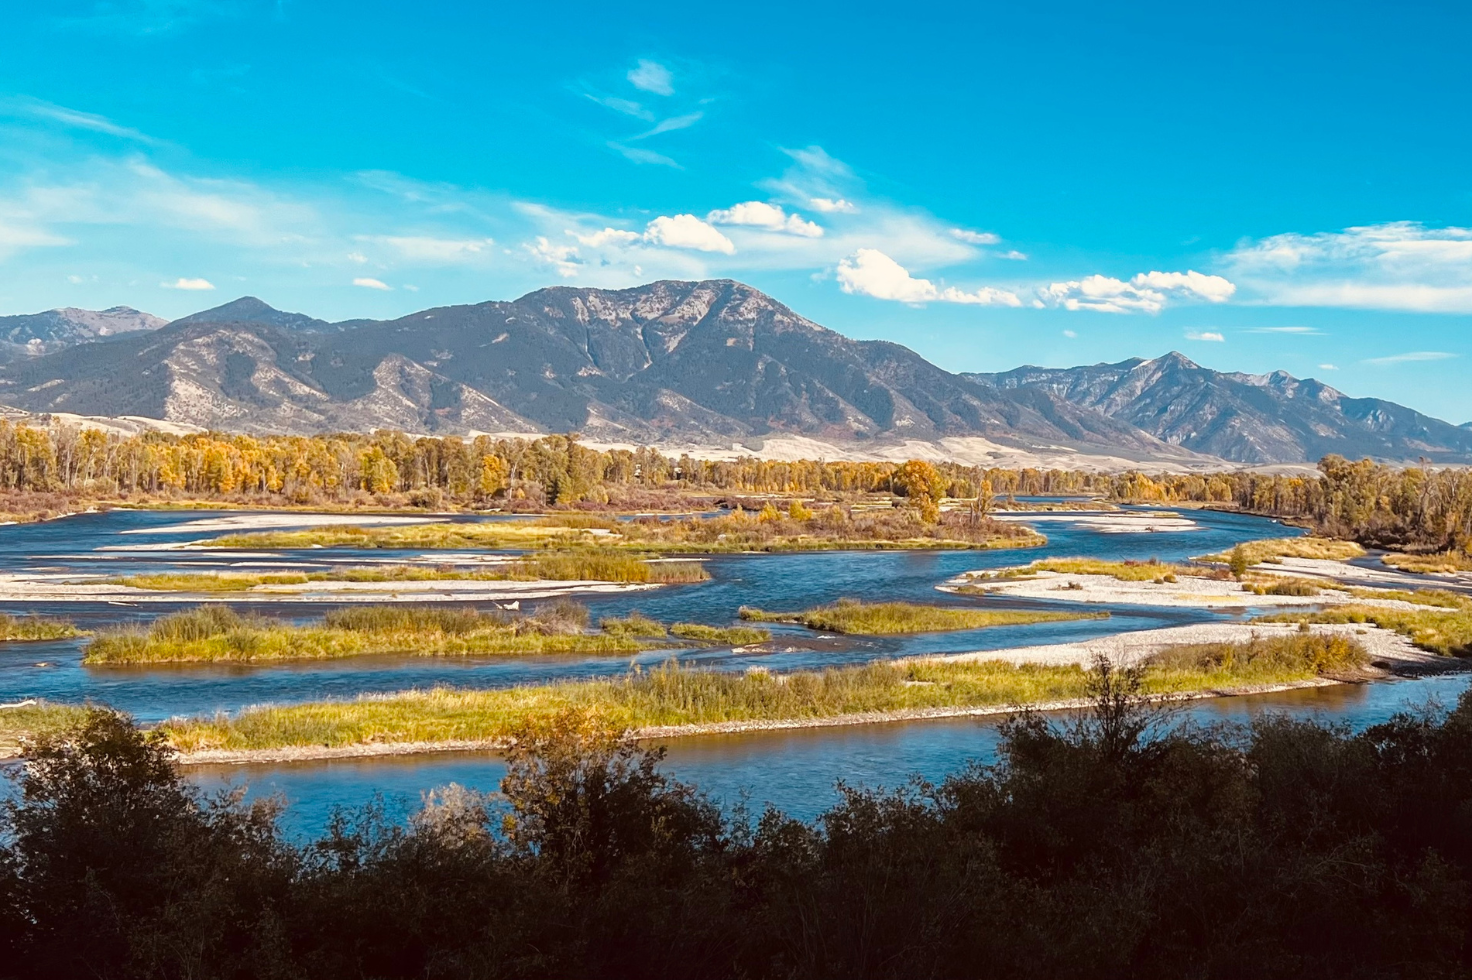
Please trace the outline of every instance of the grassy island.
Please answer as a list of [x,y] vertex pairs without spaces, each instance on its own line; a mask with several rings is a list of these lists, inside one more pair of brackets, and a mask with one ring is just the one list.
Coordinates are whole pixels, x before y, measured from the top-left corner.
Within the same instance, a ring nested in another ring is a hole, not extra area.
[[0,615],[0,642],[25,641],[39,641],[72,638],[86,635],[86,631],[80,629],[74,624],[68,621],[38,617],[17,617],[6,615]]
[[[1314,536],[1267,539],[1245,542],[1238,546],[1248,565],[1267,563],[1278,564],[1284,558],[1294,558],[1332,560],[1343,560],[1363,556],[1365,552],[1364,548],[1354,542]],[[1200,560],[1225,564],[1233,560],[1230,551],[1203,556]]]
[[459,569],[447,567],[395,566],[365,567],[306,573],[163,573],[110,578],[106,583],[154,591],[209,593],[245,592],[260,587],[306,585],[322,582],[372,583],[385,582],[490,581],[602,581],[624,583],[682,584],[706,581],[710,577],[698,561],[648,560],[651,556],[603,548],[582,548],[563,551],[546,551],[522,556],[500,567],[488,569]]
[[[548,720],[570,710],[592,711],[615,727],[643,730],[657,727],[714,725],[731,722],[814,722],[851,715],[904,717],[908,713],[1049,703],[1086,697],[1090,674],[1080,666],[1017,666],[1001,661],[967,662],[911,660],[782,675],[696,671],[669,666],[612,680],[568,682],[494,690],[433,689],[291,706],[251,708],[239,714],[168,722],[160,729],[179,750],[267,750],[298,747],[338,747],[387,743],[484,742],[502,739],[526,724]],[[1278,639],[1172,648],[1153,656],[1144,671],[1143,691],[1159,696],[1288,683],[1355,670],[1365,661],[1361,648],[1343,637],[1300,634]]]
[[934,522],[926,522],[909,509],[846,510],[836,505],[816,512],[794,502],[785,512],[770,504],[755,512],[738,510],[719,516],[664,520],[652,517],[624,520],[596,515],[557,515],[526,521],[432,523],[389,527],[330,526],[294,531],[277,531],[229,535],[202,542],[209,547],[237,549],[299,549],[317,547],[351,547],[369,549],[476,549],[597,547],[666,553],[718,553],[767,551],[898,549],[987,549],[1039,547],[1047,540],[1026,526],[949,512],[940,514]]
[[374,655],[454,656],[627,655],[652,648],[697,645],[746,645],[769,639],[769,631],[747,627],[720,627],[690,623],[662,624],[636,614],[627,619],[605,619],[597,631],[589,631],[586,608],[562,600],[543,607],[529,615],[404,605],[350,607],[331,611],[322,620],[302,625],[238,613],[225,606],[207,606],[161,617],[145,629],[120,629],[98,634],[86,647],[84,662],[91,665],[208,662],[262,662],[340,658]]
[[849,634],[884,635],[967,630],[991,627],[1087,619],[1106,619],[1110,614],[1101,612],[1060,612],[1029,610],[993,610],[896,602],[886,603],[863,603],[849,598],[833,604],[797,612],[773,612],[743,606],[739,616],[747,621],[793,623],[816,630]]
[[1419,608],[1410,608],[1376,605],[1346,605],[1315,612],[1286,612],[1264,617],[1262,621],[1318,623],[1364,623],[1396,631],[1406,636],[1420,649],[1446,656],[1472,656],[1472,600],[1443,591],[1411,592],[1357,590],[1357,594],[1364,598],[1399,599]]

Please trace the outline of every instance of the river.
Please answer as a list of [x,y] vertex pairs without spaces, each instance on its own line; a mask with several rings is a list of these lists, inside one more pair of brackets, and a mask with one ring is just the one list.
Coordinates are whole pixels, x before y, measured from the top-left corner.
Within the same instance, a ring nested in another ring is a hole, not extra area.
[[[997,605],[1000,601],[936,593],[936,585],[966,570],[1001,567],[1050,556],[1173,561],[1228,548],[1241,541],[1299,533],[1265,518],[1212,512],[1189,512],[1196,529],[1113,534],[1057,514],[1038,525],[1050,538],[1044,549],[986,552],[832,552],[716,556],[707,560],[710,582],[586,599],[595,618],[637,610],[663,620],[731,623],[741,605],[792,609],[852,598]],[[438,685],[486,687],[623,673],[631,659],[584,657],[490,658],[381,657],[287,665],[84,667],[80,641],[0,645],[0,703],[36,697],[64,703],[101,702],[148,722],[175,716]],[[692,739],[672,744],[667,767],[728,805],[749,790],[754,807],[771,803],[799,816],[810,816],[834,802],[834,783],[895,786],[914,773],[936,780],[974,758],[987,760],[995,745],[995,721],[950,720]],[[44,523],[0,528],[0,572],[128,574],[153,571],[324,568],[321,549],[264,553],[159,550],[164,545],[213,536],[189,525],[227,514],[116,510]],[[651,665],[672,657],[709,669],[744,670],[755,664],[781,671],[893,657],[990,649],[1091,638],[1122,631],[1228,618],[1210,610],[1106,607],[1111,619],[896,637],[835,637],[813,649],[805,630],[779,627],[778,653],[748,654],[726,649],[645,653],[631,660]],[[191,770],[205,786],[242,778],[257,792],[281,792],[292,802],[287,824],[303,834],[319,829],[334,806],[359,806],[378,795],[396,818],[418,805],[422,790],[452,781],[483,789],[494,788],[502,771],[492,755],[444,755]],[[1375,722],[1407,702],[1453,701],[1467,681],[1457,676],[1225,700],[1196,705],[1190,713],[1204,720],[1269,709],[1323,714],[1356,726]],[[66,616],[90,628],[146,620],[179,606],[63,602],[0,610]],[[242,602],[239,608],[295,618],[322,615],[322,604]],[[414,559],[424,553],[332,550],[331,558]],[[293,513],[279,519],[311,526],[315,515]]]

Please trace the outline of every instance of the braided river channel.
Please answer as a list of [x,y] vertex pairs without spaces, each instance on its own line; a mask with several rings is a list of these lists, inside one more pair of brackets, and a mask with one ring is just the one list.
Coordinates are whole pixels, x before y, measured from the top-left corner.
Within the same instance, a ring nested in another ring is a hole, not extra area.
[[[799,627],[776,626],[770,653],[720,649],[648,652],[634,657],[380,657],[265,665],[84,666],[81,640],[0,644],[0,705],[35,698],[62,703],[102,702],[148,723],[165,718],[436,686],[484,688],[622,674],[634,664],[654,666],[673,657],[691,668],[743,671],[756,666],[780,672],[903,657],[1069,642],[1129,631],[1251,616],[1203,609],[1092,606],[1111,618],[892,637],[818,637]],[[1050,539],[1044,548],[1003,551],[819,552],[713,556],[706,560],[709,582],[578,596],[596,619],[637,611],[661,620],[733,624],[742,605],[795,610],[848,597],[864,600],[1048,608],[1052,603],[950,595],[935,587],[962,572],[1023,564],[1044,557],[1083,556],[1112,560],[1180,561],[1256,539],[1301,533],[1266,518],[1193,510],[1159,528],[1121,533],[1095,514],[1049,513],[1028,520]],[[997,719],[950,719],[688,738],[671,741],[664,769],[702,788],[723,805],[775,806],[797,817],[812,817],[837,801],[837,784],[896,787],[914,776],[934,780],[995,755]],[[342,564],[436,560],[430,552],[334,549],[258,552],[171,548],[218,535],[208,523],[240,514],[116,510],[0,529],[0,576],[122,575],[171,571],[314,571]],[[289,803],[284,825],[293,833],[316,834],[337,808],[376,803],[390,819],[402,819],[420,805],[424,791],[452,782],[480,790],[494,790],[504,770],[494,753],[444,754],[188,768],[189,776],[208,788],[245,782],[251,794],[281,793]],[[1454,702],[1470,675],[1452,674],[1196,702],[1184,714],[1199,722],[1242,720],[1264,710],[1323,717],[1358,729],[1409,707]],[[66,617],[91,630],[146,621],[194,602],[17,601],[0,595],[0,612]],[[241,610],[298,620],[322,616],[330,603],[250,600],[231,603]],[[279,527],[321,524],[321,514],[270,514]]]

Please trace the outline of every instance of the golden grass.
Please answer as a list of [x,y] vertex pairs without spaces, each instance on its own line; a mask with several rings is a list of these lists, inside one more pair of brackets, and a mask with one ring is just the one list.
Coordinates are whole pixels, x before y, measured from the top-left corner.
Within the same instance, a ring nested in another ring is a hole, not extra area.
[[1386,554],[1382,559],[1383,563],[1400,571],[1419,574],[1450,573],[1472,570],[1472,557],[1457,550],[1433,554],[1416,554],[1394,553]]
[[1259,575],[1243,582],[1243,590],[1259,595],[1274,596],[1288,596],[1307,597],[1319,595],[1325,587],[1333,588],[1335,584],[1297,576]]
[[851,634],[880,635],[951,631],[1061,621],[1108,618],[1109,613],[1089,612],[1054,612],[1031,610],[991,610],[897,602],[889,603],[862,603],[848,598],[831,605],[795,612],[771,612],[744,606],[739,612],[742,620],[795,623],[815,630]]
[[83,707],[60,705],[44,701],[35,703],[0,707],[0,750],[13,750],[21,746],[23,740],[41,735],[57,733],[75,726],[84,719],[87,710]]
[[0,615],[0,641],[39,641],[71,638],[87,635],[86,631],[80,629],[74,624],[68,621],[38,617],[17,617],[6,615]]
[[93,665],[184,662],[256,662],[342,658],[372,655],[453,656],[515,656],[560,654],[627,655],[651,646],[631,636],[581,632],[580,625],[547,613],[532,617],[513,617],[442,608],[404,607],[364,607],[335,610],[320,622],[299,626],[240,614],[216,605],[156,619],[148,630],[122,629],[98,635],[87,645],[83,662]]
[[685,584],[709,580],[709,575],[697,561],[646,560],[645,556],[612,549],[590,548],[564,551],[538,552],[523,556],[499,568],[467,570],[441,567],[403,566],[350,568],[308,573],[160,573],[109,578],[106,583],[148,590],[209,594],[251,591],[260,587],[305,585],[318,582],[345,582],[354,583],[464,581],[603,581],[623,583]]
[[1159,562],[1153,559],[1145,562],[1126,561],[1122,562],[1080,557],[1067,557],[1041,560],[1021,568],[972,577],[979,580],[990,578],[1003,579],[1021,577],[1045,571],[1061,574],[1109,576],[1122,581],[1147,581],[1172,582],[1179,576],[1213,577],[1214,573],[1210,569]]
[[[529,722],[549,719],[572,708],[596,713],[610,724],[630,729],[729,722],[798,722],[858,714],[1039,704],[1086,697],[1089,674],[1078,666],[1013,665],[1002,661],[952,662],[916,660],[780,675],[755,672],[742,675],[667,667],[610,680],[582,681],[494,690],[433,689],[292,706],[251,708],[237,715],[174,721],[161,726],[169,740],[182,751],[335,747],[389,743],[498,740]],[[1210,653],[1164,655],[1144,671],[1144,691],[1155,695],[1228,690],[1234,687],[1291,682],[1315,677],[1319,669],[1309,659],[1293,660],[1291,649],[1269,654],[1226,654],[1218,648]]]
[[764,642],[772,638],[768,629],[736,626],[722,627],[693,623],[675,623],[669,629],[669,633],[673,636],[706,644],[726,646],[744,646]]
[[1372,624],[1382,628],[1394,630],[1408,637],[1415,646],[1441,655],[1460,656],[1472,655],[1472,604],[1462,603],[1458,607],[1407,609],[1366,605],[1347,605],[1316,612],[1286,612],[1264,617],[1262,621],[1277,622],[1341,623]]
[[774,518],[741,512],[706,518],[616,520],[596,515],[557,515],[526,522],[440,523],[385,527],[329,526],[293,531],[275,531],[222,536],[203,543],[212,547],[240,549],[297,549],[341,546],[382,549],[559,549],[588,546],[669,553],[725,553],[771,551],[898,549],[986,549],[1042,546],[1047,539],[1022,525],[984,520],[974,525],[959,515],[945,515],[939,524],[924,524],[907,511],[890,508],[849,514],[835,508],[802,519],[779,513]]
[[[1311,559],[1344,560],[1365,555],[1365,550],[1355,542],[1310,536],[1301,537],[1266,539],[1241,543],[1240,547],[1249,565],[1264,563],[1276,563],[1286,557]],[[1204,556],[1200,560],[1226,564],[1232,557],[1228,551]]]

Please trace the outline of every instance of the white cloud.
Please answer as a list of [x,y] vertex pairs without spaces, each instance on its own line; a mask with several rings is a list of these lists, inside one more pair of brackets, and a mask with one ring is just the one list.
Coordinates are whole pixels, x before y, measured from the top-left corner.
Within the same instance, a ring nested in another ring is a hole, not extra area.
[[1001,242],[1000,237],[993,233],[987,232],[979,232],[953,227],[950,231],[951,236],[963,242],[974,245],[995,245]]
[[1461,313],[1472,312],[1472,228],[1454,227],[1431,228],[1417,222],[1402,221],[1313,234],[1286,233],[1240,244],[1225,259],[1234,276],[1267,304]]
[[375,242],[393,248],[403,259],[413,262],[436,264],[452,264],[471,261],[483,256],[488,248],[494,244],[494,240],[489,238],[475,239],[453,239],[428,236],[364,236],[359,240]]
[[1337,366],[1331,363],[1323,363],[1316,366],[1321,370],[1332,371],[1339,370]]
[[821,237],[825,232],[821,227],[797,214],[787,214],[782,207],[759,201],[750,201],[737,204],[728,209],[713,210],[707,216],[707,220],[714,224],[749,226],[811,238]]
[[165,288],[188,291],[202,291],[215,290],[215,286],[207,280],[202,278],[185,278],[181,277],[171,283],[167,282],[161,283],[161,287]]
[[348,260],[356,264],[365,264],[369,261],[366,255],[359,251],[348,252],[346,257]]
[[1189,271],[1184,273],[1154,271],[1136,275],[1128,282],[1098,274],[1079,280],[1053,283],[1037,290],[1043,305],[1060,306],[1067,310],[1124,313],[1142,312],[1151,314],[1160,312],[1171,298],[1201,299],[1215,303],[1226,301],[1235,291],[1235,285],[1222,277]]
[[582,245],[593,248],[598,248],[610,246],[626,246],[642,239],[639,233],[607,227],[599,231],[585,234],[570,230],[565,233],[572,236]]
[[856,213],[859,209],[851,202],[842,198],[811,197],[808,201],[809,206],[822,213],[844,213],[849,214]]
[[1063,336],[1067,338],[1073,339],[1077,337],[1077,333],[1070,329],[1066,329],[1062,331]]
[[1378,366],[1388,366],[1406,363],[1436,361],[1449,359],[1460,356],[1454,353],[1435,351],[1415,351],[1400,354],[1366,359],[1361,363]]
[[650,122],[654,121],[654,114],[638,102],[621,98],[590,93],[584,93],[587,98],[614,111]]
[[522,245],[523,249],[539,261],[554,267],[562,278],[571,278],[576,276],[582,263],[578,250],[575,246],[553,244],[546,236],[538,236],[535,242]]
[[1213,331],[1193,331],[1185,332],[1185,338],[1193,341],[1216,342],[1224,342],[1225,338],[1222,333]]
[[378,279],[369,277],[359,277],[352,280],[353,285],[359,287],[383,291],[390,291],[392,287]]
[[627,73],[627,79],[635,88],[668,97],[673,94],[672,74],[663,64],[647,59],[640,59],[637,65]]
[[691,214],[678,214],[673,216],[660,216],[649,222],[643,238],[648,242],[675,248],[684,248],[707,252],[718,252],[729,255],[735,253],[735,246],[729,239],[713,226]]
[[999,254],[995,257],[1003,259],[1018,261],[1027,261],[1028,255],[1022,252],[1015,250],[1011,250]]
[[969,292],[952,287],[938,289],[930,280],[914,277],[894,259],[877,249],[863,248],[841,261],[837,268],[837,277],[843,292],[914,304],[936,301],[963,304],[1021,306],[1020,300],[1012,292],[988,287]]
[[1307,326],[1278,326],[1276,327],[1267,327],[1253,328],[1245,331],[1254,334],[1276,334],[1310,336],[1321,336],[1324,332],[1316,328]]
[[1177,291],[1187,293],[1213,303],[1226,302],[1236,290],[1235,285],[1221,276],[1201,274],[1195,271],[1179,272],[1166,272],[1152,271],[1134,276],[1130,283],[1137,288],[1148,288],[1165,291]]

